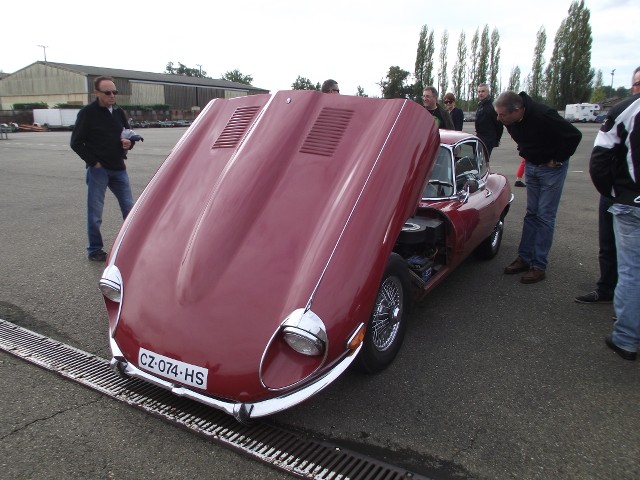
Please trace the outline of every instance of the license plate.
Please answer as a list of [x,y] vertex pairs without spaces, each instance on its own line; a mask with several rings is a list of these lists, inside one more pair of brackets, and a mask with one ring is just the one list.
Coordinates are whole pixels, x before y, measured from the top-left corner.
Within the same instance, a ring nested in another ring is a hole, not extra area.
[[208,370],[204,368],[167,357],[143,348],[139,348],[138,364],[141,368],[171,379],[181,384],[188,385],[202,389],[207,389],[207,382]]

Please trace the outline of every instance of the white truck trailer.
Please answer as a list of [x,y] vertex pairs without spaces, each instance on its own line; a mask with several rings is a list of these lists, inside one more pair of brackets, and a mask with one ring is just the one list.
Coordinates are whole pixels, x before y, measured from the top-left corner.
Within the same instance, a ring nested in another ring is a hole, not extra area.
[[34,123],[44,127],[45,126],[52,130],[55,129],[72,129],[75,124],[79,109],[34,109],[33,111]]

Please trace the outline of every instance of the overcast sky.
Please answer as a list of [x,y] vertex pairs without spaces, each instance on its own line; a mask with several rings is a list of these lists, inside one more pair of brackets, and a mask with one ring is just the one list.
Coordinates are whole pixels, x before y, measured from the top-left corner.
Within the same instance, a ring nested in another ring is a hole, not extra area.
[[[307,2],[303,0],[246,0],[239,2],[208,2],[181,0],[167,3],[154,1],[114,2],[12,0],[3,2],[3,47],[0,51],[0,71],[12,73],[46,57],[47,61],[162,73],[169,61],[205,71],[209,77],[218,78],[225,72],[236,69],[253,77],[254,86],[274,91],[290,89],[299,74],[315,83],[330,78],[337,79],[343,94],[355,94],[359,84],[369,96],[381,96],[378,84],[393,65],[413,73],[421,26],[425,25],[433,31],[436,44],[434,63],[438,62],[441,36],[446,29],[449,34],[449,73],[455,61],[459,32],[464,31],[469,42],[477,28],[497,29],[500,35],[502,85],[506,89],[511,69],[517,65],[522,70],[521,79],[530,71],[537,32],[543,25],[547,35],[547,47],[544,54],[545,64],[551,56],[555,35],[571,4],[571,0],[545,0],[517,3],[490,0],[430,2],[423,0],[347,0],[340,2]],[[640,0],[585,0],[586,7],[590,9],[593,37],[591,67],[602,70],[605,85],[611,85],[614,68],[613,87],[629,87],[633,70],[640,65],[638,50],[640,43]]]

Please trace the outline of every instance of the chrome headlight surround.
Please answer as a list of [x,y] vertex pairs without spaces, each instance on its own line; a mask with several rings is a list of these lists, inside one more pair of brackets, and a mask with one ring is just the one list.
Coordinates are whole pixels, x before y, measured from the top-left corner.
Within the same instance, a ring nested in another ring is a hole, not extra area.
[[288,316],[281,325],[283,338],[288,345],[294,350],[299,353],[310,356],[321,356],[326,355],[328,348],[328,337],[325,326],[321,319],[314,313],[310,310],[301,309],[297,309]]
[[122,299],[122,277],[118,268],[113,264],[106,267],[99,282],[99,288],[102,294],[108,299],[116,303],[120,303]]

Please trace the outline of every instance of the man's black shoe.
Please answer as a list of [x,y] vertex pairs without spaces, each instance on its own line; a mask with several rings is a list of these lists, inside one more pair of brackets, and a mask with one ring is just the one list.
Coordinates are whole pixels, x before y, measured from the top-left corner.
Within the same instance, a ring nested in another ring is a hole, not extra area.
[[631,361],[635,361],[637,356],[637,352],[632,352],[621,348],[616,345],[613,341],[610,334],[605,337],[605,342],[607,346],[615,352],[624,359]]
[[88,259],[92,261],[101,262],[105,262],[107,257],[107,253],[102,250],[98,250],[98,251],[93,252],[88,255]]
[[575,303],[581,303],[585,304],[594,303],[607,304],[612,303],[613,299],[612,297],[608,297],[600,295],[596,290],[591,292],[580,296],[575,297]]

